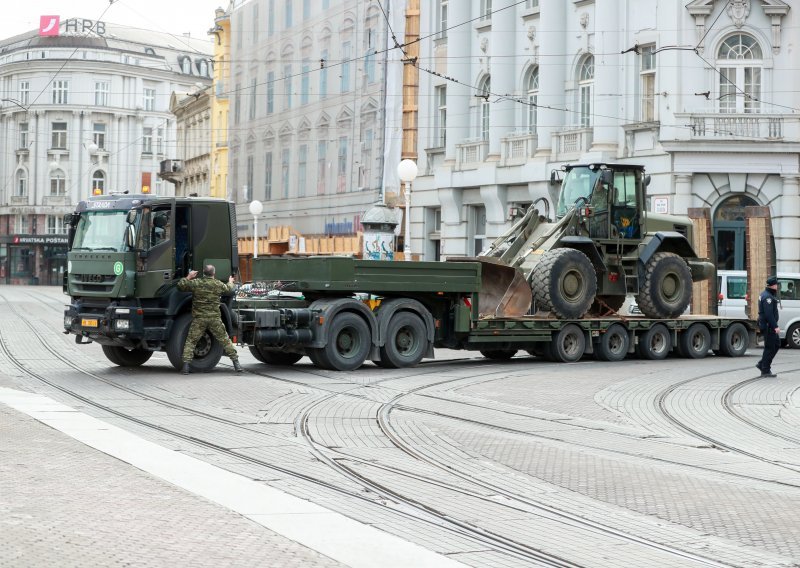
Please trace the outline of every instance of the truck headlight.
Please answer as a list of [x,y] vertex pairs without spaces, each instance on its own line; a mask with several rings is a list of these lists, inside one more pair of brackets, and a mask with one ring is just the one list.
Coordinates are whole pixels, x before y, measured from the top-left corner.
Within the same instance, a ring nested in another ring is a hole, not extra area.
[[65,315],[64,318],[64,327],[67,328],[71,328],[73,319],[71,315]]
[[130,324],[129,320],[117,319],[119,320],[115,320],[115,329],[120,330],[128,330],[130,326]]

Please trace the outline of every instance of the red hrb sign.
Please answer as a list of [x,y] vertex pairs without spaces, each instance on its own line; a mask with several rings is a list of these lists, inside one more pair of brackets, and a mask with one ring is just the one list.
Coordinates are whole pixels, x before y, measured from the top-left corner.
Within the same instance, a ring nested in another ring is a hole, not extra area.
[[56,15],[45,15],[40,17],[39,36],[59,36],[59,27],[60,17]]

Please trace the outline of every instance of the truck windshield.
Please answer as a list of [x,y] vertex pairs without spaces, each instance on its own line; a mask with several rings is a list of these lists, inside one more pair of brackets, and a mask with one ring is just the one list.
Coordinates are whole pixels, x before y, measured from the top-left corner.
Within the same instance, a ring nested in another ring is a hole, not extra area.
[[127,211],[88,211],[82,213],[76,227],[75,237],[72,246],[72,250],[94,250],[121,251],[125,249],[125,243],[124,238],[127,225],[126,219]]
[[575,167],[568,171],[562,183],[556,215],[560,218],[564,216],[575,203],[576,200],[582,197],[588,199],[591,193],[596,178],[598,174],[587,167]]

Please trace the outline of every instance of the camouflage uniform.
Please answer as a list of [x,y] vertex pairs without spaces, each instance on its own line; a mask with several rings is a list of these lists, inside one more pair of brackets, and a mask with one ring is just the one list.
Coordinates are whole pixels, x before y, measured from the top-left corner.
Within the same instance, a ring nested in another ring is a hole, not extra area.
[[182,291],[191,291],[193,295],[192,302],[192,314],[193,318],[189,328],[182,356],[183,363],[190,362],[193,358],[195,346],[207,329],[223,347],[225,355],[236,361],[238,357],[237,352],[227,333],[220,314],[220,295],[234,290],[233,284],[223,283],[215,278],[203,275],[202,277],[193,279],[183,278],[177,284],[178,289]]

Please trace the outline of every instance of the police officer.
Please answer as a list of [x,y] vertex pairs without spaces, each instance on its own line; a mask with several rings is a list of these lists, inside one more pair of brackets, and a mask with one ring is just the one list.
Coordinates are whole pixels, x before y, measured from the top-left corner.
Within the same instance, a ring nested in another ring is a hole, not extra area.
[[207,329],[222,345],[226,356],[230,357],[237,372],[244,371],[238,360],[237,352],[227,333],[220,314],[220,295],[234,290],[234,278],[232,274],[227,284],[223,283],[215,278],[215,265],[205,265],[202,278],[196,279],[198,272],[192,271],[178,282],[177,286],[180,291],[192,291],[192,314],[193,318],[189,328],[182,356],[183,364],[181,373],[185,375],[190,373],[190,362],[193,357],[195,346],[203,334]]
[[779,333],[780,329],[778,325],[779,316],[777,291],[778,283],[776,276],[770,276],[766,282],[766,289],[759,295],[758,324],[764,338],[764,345],[762,359],[755,365],[761,372],[761,377],[777,377],[771,370],[771,365],[780,345]]

